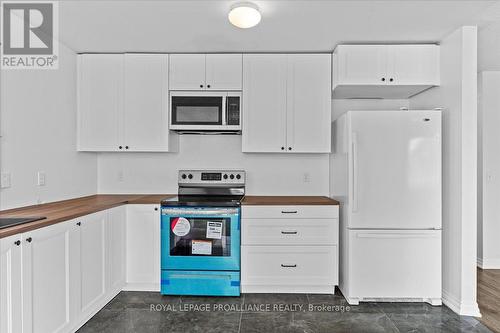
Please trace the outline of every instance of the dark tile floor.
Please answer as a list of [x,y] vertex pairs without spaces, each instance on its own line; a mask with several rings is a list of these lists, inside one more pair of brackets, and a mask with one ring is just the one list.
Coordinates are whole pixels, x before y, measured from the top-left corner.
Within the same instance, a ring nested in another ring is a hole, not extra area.
[[427,304],[413,303],[363,303],[358,306],[349,306],[340,293],[333,295],[281,294],[245,294],[238,298],[162,296],[158,293],[146,292],[121,292],[77,332],[79,333],[98,332],[139,332],[143,333],[154,332],[201,332],[205,333],[220,332],[326,332],[481,332],[491,332],[475,318],[458,316],[446,307],[433,307]]

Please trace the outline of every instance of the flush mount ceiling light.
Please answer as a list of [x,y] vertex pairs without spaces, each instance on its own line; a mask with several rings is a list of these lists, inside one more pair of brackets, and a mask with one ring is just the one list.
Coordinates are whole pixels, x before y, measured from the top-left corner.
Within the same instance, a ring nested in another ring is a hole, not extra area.
[[238,3],[232,6],[228,16],[229,21],[235,26],[241,28],[250,28],[255,26],[259,23],[261,19],[261,15],[258,8],[255,4],[246,2],[244,3]]

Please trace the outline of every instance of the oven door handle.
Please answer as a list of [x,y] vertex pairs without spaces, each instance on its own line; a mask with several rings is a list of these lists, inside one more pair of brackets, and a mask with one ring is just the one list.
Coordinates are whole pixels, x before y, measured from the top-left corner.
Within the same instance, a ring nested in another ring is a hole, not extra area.
[[189,215],[192,216],[219,216],[234,215],[239,214],[239,208],[219,208],[215,209],[211,208],[198,209],[192,208],[171,208],[163,207],[161,211],[162,215],[177,216]]

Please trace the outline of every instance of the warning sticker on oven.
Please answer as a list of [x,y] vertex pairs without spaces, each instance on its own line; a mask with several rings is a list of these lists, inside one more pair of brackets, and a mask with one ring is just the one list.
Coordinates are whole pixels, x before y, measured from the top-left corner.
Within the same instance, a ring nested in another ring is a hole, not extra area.
[[214,222],[208,221],[207,223],[206,234],[206,238],[217,239],[221,239],[222,237],[222,222]]
[[212,243],[211,241],[199,240],[192,240],[192,254],[209,255],[213,254],[212,253]]
[[181,237],[187,235],[190,231],[190,224],[188,220],[184,218],[180,217],[178,218],[174,218],[171,223],[171,229],[174,234],[175,235]]

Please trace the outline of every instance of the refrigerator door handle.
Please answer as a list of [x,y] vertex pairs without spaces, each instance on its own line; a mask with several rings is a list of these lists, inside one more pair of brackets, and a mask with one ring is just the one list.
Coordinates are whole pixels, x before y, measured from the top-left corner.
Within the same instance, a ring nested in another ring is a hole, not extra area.
[[358,208],[358,183],[357,179],[358,173],[358,160],[357,151],[358,149],[357,134],[356,132],[352,132],[352,212],[357,212]]

